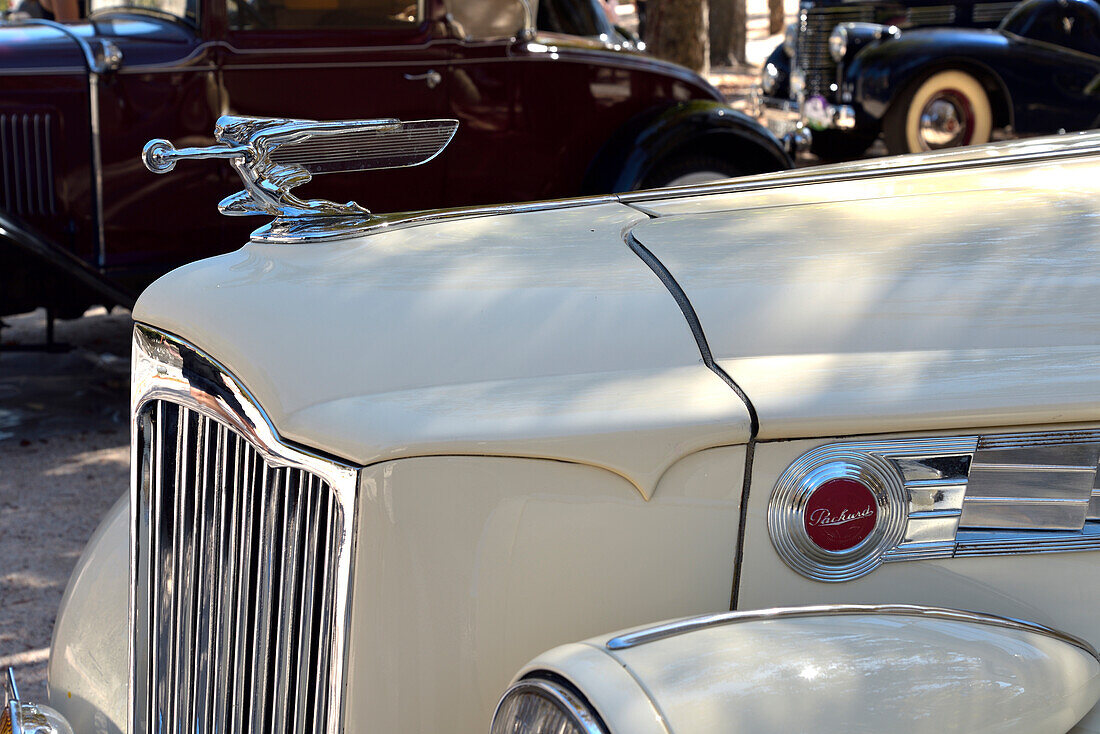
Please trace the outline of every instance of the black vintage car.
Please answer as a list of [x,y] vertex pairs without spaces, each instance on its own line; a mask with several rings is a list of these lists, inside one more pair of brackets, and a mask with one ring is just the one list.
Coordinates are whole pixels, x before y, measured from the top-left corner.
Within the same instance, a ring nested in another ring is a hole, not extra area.
[[[873,23],[902,29],[935,27],[994,28],[1013,7],[1018,0],[854,0],[801,0],[797,21],[787,27],[784,42],[775,49],[763,67],[759,87],[761,94],[760,99],[770,127],[779,135],[787,134],[800,119],[800,99],[818,95],[837,103],[836,63],[829,52],[829,38],[838,24],[850,22]],[[864,150],[846,150],[853,141],[848,137],[827,130],[818,132],[813,139],[813,152],[830,159],[853,157]],[[795,84],[791,86],[792,70]]]
[[821,95],[806,97],[801,114],[810,126],[846,136],[849,150],[865,148],[882,132],[889,152],[898,154],[988,142],[994,129],[1004,128],[1021,135],[1088,129],[1100,125],[1100,7],[1095,0],[1024,0],[993,30],[952,29],[906,30],[872,24],[840,24],[830,37],[830,52],[837,65],[838,104]]

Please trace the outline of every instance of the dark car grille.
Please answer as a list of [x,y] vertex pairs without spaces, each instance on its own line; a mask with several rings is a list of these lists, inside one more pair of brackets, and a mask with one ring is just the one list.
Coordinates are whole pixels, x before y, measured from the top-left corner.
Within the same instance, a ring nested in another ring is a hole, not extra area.
[[954,25],[956,21],[956,7],[952,5],[940,5],[935,6],[909,7],[906,12],[906,21],[905,26],[947,26]]
[[47,112],[22,112],[0,111],[0,183],[3,189],[0,197],[5,211],[24,216],[50,216],[56,213],[54,178],[53,141],[57,138],[57,116]]
[[816,8],[803,6],[800,16],[796,63],[805,72],[807,97],[819,94],[829,96],[828,88],[836,79],[836,65],[829,53],[828,39],[836,25],[843,22],[869,22],[873,20],[873,9],[869,7],[838,7]]
[[333,618],[336,605],[336,550],[344,522],[342,510],[329,484],[306,470],[269,465],[255,446],[229,427],[192,409],[162,400],[145,403],[136,423],[136,482],[134,629],[134,734],[301,734],[324,731],[334,705],[329,687],[335,643]]
[[987,3],[976,3],[972,9],[972,19],[975,24],[995,24],[1000,22],[1015,6],[1016,2],[989,2]]

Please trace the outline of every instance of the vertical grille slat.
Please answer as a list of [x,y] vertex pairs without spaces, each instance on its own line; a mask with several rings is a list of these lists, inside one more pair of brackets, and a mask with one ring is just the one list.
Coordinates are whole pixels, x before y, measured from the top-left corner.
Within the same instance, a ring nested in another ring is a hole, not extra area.
[[152,680],[156,693],[153,711],[155,718],[155,734],[162,734],[167,731],[172,713],[171,681],[172,677],[171,658],[173,634],[172,617],[174,606],[174,582],[175,560],[173,536],[176,530],[174,522],[175,495],[172,482],[167,479],[176,477],[175,464],[176,453],[168,448],[167,440],[175,433],[176,413],[165,408],[160,414],[157,433],[156,460],[159,464],[157,474],[157,542],[154,548],[157,577],[155,582],[159,593],[157,600],[156,622],[154,638],[163,642],[154,646],[153,653],[156,666]]
[[252,700],[261,713],[262,724],[259,728],[260,734],[267,734],[270,719],[269,662],[272,652],[270,648],[275,577],[274,570],[277,551],[275,547],[279,498],[278,492],[269,490],[269,472],[265,466],[258,470],[262,474],[261,485],[261,495],[266,501],[262,504],[260,553],[257,559],[257,573],[259,581],[259,592],[255,609],[253,642]]
[[[312,710],[315,720],[323,714],[324,694],[328,687],[328,649],[319,649],[316,661],[315,676],[316,687],[310,694],[314,702]],[[320,572],[321,581],[317,619],[315,634],[319,634],[321,630],[332,629],[332,607],[323,603],[333,592],[333,582],[331,569],[326,566]],[[331,503],[329,496],[323,496],[319,506],[320,523],[323,540],[320,545],[322,549],[321,558],[331,554],[334,539],[332,532]]]
[[202,589],[201,599],[208,600],[205,609],[199,607],[197,623],[197,639],[200,645],[194,660],[195,691],[193,703],[195,727],[209,731],[209,704],[212,693],[211,668],[215,638],[215,619],[220,606],[215,583],[220,571],[217,563],[218,545],[218,505],[220,494],[212,491],[217,482],[216,474],[217,468],[216,460],[211,461],[211,450],[216,451],[217,435],[212,440],[210,426],[201,423],[196,447],[200,457],[196,478],[199,488],[198,502],[200,523],[200,529],[198,537],[202,539],[198,555],[198,570],[197,579]]
[[303,731],[310,712],[308,701],[310,689],[306,683],[313,679],[310,674],[312,659],[309,654],[309,647],[306,643],[312,633],[314,615],[315,575],[317,552],[318,520],[319,514],[316,510],[317,504],[314,494],[316,490],[314,477],[306,476],[305,514],[303,525],[305,530],[304,537],[303,571],[301,575],[301,617],[298,630],[298,647],[299,653],[296,672],[298,683],[298,688],[296,696],[295,731]]
[[136,536],[135,671],[145,682],[146,696],[137,700],[137,734],[319,734],[325,730],[334,704],[329,694],[330,662],[333,658],[337,544],[344,520],[330,483],[302,469],[271,465],[254,445],[228,426],[194,409],[157,399],[143,406],[136,431],[139,483]]
[[294,690],[291,680],[291,666],[296,653],[292,642],[294,629],[299,620],[295,610],[300,609],[301,601],[297,594],[299,586],[298,578],[299,560],[299,527],[302,498],[302,486],[303,472],[294,470],[286,473],[283,519],[283,553],[285,573],[282,584],[283,596],[279,604],[277,632],[275,673],[278,681],[275,694],[273,732],[285,732],[290,718],[288,713],[293,703],[291,696]]

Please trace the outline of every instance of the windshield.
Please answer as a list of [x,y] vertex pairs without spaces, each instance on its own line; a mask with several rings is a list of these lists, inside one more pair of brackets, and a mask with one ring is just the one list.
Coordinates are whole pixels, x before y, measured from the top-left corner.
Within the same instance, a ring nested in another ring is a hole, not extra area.
[[173,16],[196,25],[198,21],[198,0],[89,0],[89,14],[99,13],[108,10],[121,10],[130,9],[140,11],[150,11]]

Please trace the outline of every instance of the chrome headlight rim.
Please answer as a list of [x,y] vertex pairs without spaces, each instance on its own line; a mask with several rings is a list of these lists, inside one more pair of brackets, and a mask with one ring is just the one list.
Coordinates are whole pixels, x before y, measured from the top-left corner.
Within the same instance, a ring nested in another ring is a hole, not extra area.
[[773,63],[767,62],[764,66],[761,72],[760,85],[763,92],[767,95],[772,95],[778,87],[779,70]]
[[557,676],[547,672],[532,674],[514,683],[505,690],[495,709],[490,726],[490,732],[497,732],[497,725],[506,705],[512,698],[522,695],[532,695],[539,696],[549,701],[560,712],[566,715],[577,729],[584,734],[610,734],[599,715],[573,686]]
[[840,63],[847,54],[849,43],[849,33],[847,28],[843,23],[835,27],[829,37],[828,42],[829,53],[834,62]]

